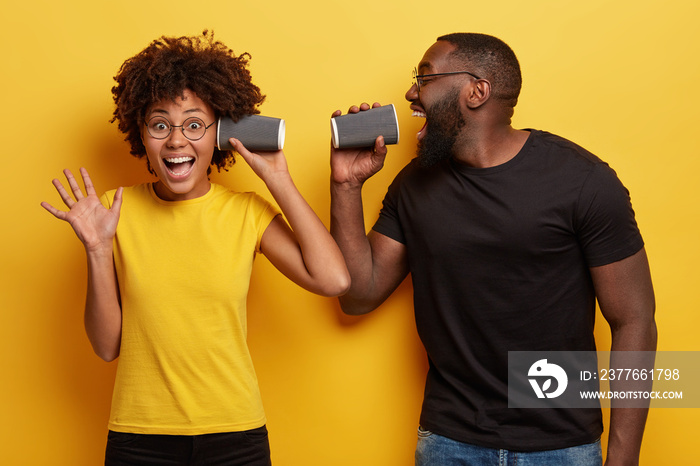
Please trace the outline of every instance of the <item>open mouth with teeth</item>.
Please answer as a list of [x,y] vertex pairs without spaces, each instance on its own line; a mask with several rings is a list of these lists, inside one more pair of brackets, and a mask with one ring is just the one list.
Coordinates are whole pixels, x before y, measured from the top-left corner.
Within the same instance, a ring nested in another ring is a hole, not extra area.
[[166,168],[171,175],[179,177],[187,175],[192,169],[195,161],[194,157],[185,156],[181,157],[170,157],[163,159]]
[[[425,136],[427,127],[428,125],[427,119],[426,119],[424,124],[417,134],[417,139],[420,140]],[[426,114],[422,111],[414,110],[412,114],[413,117],[426,118]]]

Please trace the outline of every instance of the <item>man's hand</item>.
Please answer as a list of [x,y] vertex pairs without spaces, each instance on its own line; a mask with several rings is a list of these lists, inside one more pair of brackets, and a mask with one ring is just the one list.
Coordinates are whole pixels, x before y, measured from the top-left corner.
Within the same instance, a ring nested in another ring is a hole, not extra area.
[[[364,182],[380,170],[383,166],[387,151],[383,136],[379,136],[375,142],[374,147],[368,148],[334,149],[331,144],[331,182],[337,185],[344,185],[357,188],[362,186]],[[370,109],[369,104],[364,103],[359,106],[352,106],[347,113],[356,113]],[[336,110],[331,117],[336,117],[341,115],[341,110]],[[380,107],[379,103],[373,103],[372,108]]]

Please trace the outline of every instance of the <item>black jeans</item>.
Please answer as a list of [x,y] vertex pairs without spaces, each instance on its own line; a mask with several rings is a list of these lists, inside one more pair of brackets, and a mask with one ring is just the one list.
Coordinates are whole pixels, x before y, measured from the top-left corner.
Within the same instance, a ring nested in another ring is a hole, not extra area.
[[248,431],[198,435],[192,436],[136,434],[109,431],[105,459],[105,466],[144,466],[149,465],[168,466],[201,465],[232,466],[271,466],[270,451],[267,430],[265,426]]

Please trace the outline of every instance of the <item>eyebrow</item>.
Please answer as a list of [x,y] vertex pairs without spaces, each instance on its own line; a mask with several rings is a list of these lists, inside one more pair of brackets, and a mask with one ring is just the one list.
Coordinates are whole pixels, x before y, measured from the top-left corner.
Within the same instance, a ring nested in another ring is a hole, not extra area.
[[[187,114],[198,113],[206,113],[204,110],[198,107],[193,107],[195,108],[188,109],[183,112],[183,113]],[[164,109],[157,108],[153,108],[149,113],[150,114],[157,113],[167,115],[169,115],[169,112]]]
[[424,74],[425,69],[428,69],[428,71],[432,68],[431,64],[429,62],[423,61],[421,62],[420,62],[417,68],[420,74]]

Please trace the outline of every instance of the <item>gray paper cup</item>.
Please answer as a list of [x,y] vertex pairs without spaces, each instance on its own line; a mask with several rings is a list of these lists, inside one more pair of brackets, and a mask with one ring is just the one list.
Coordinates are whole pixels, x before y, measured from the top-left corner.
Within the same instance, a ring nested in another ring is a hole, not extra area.
[[285,133],[285,120],[276,118],[257,115],[247,115],[240,118],[238,122],[234,122],[230,117],[223,117],[219,118],[217,126],[217,147],[221,150],[228,151],[234,149],[229,142],[229,138],[233,137],[241,141],[248,150],[255,151],[273,151],[280,150],[284,147]]
[[390,104],[365,111],[343,115],[331,118],[332,143],[335,148],[349,148],[370,147],[374,145],[376,138],[380,135],[384,136],[385,144],[396,144],[399,140],[399,129],[397,117],[394,105]]

